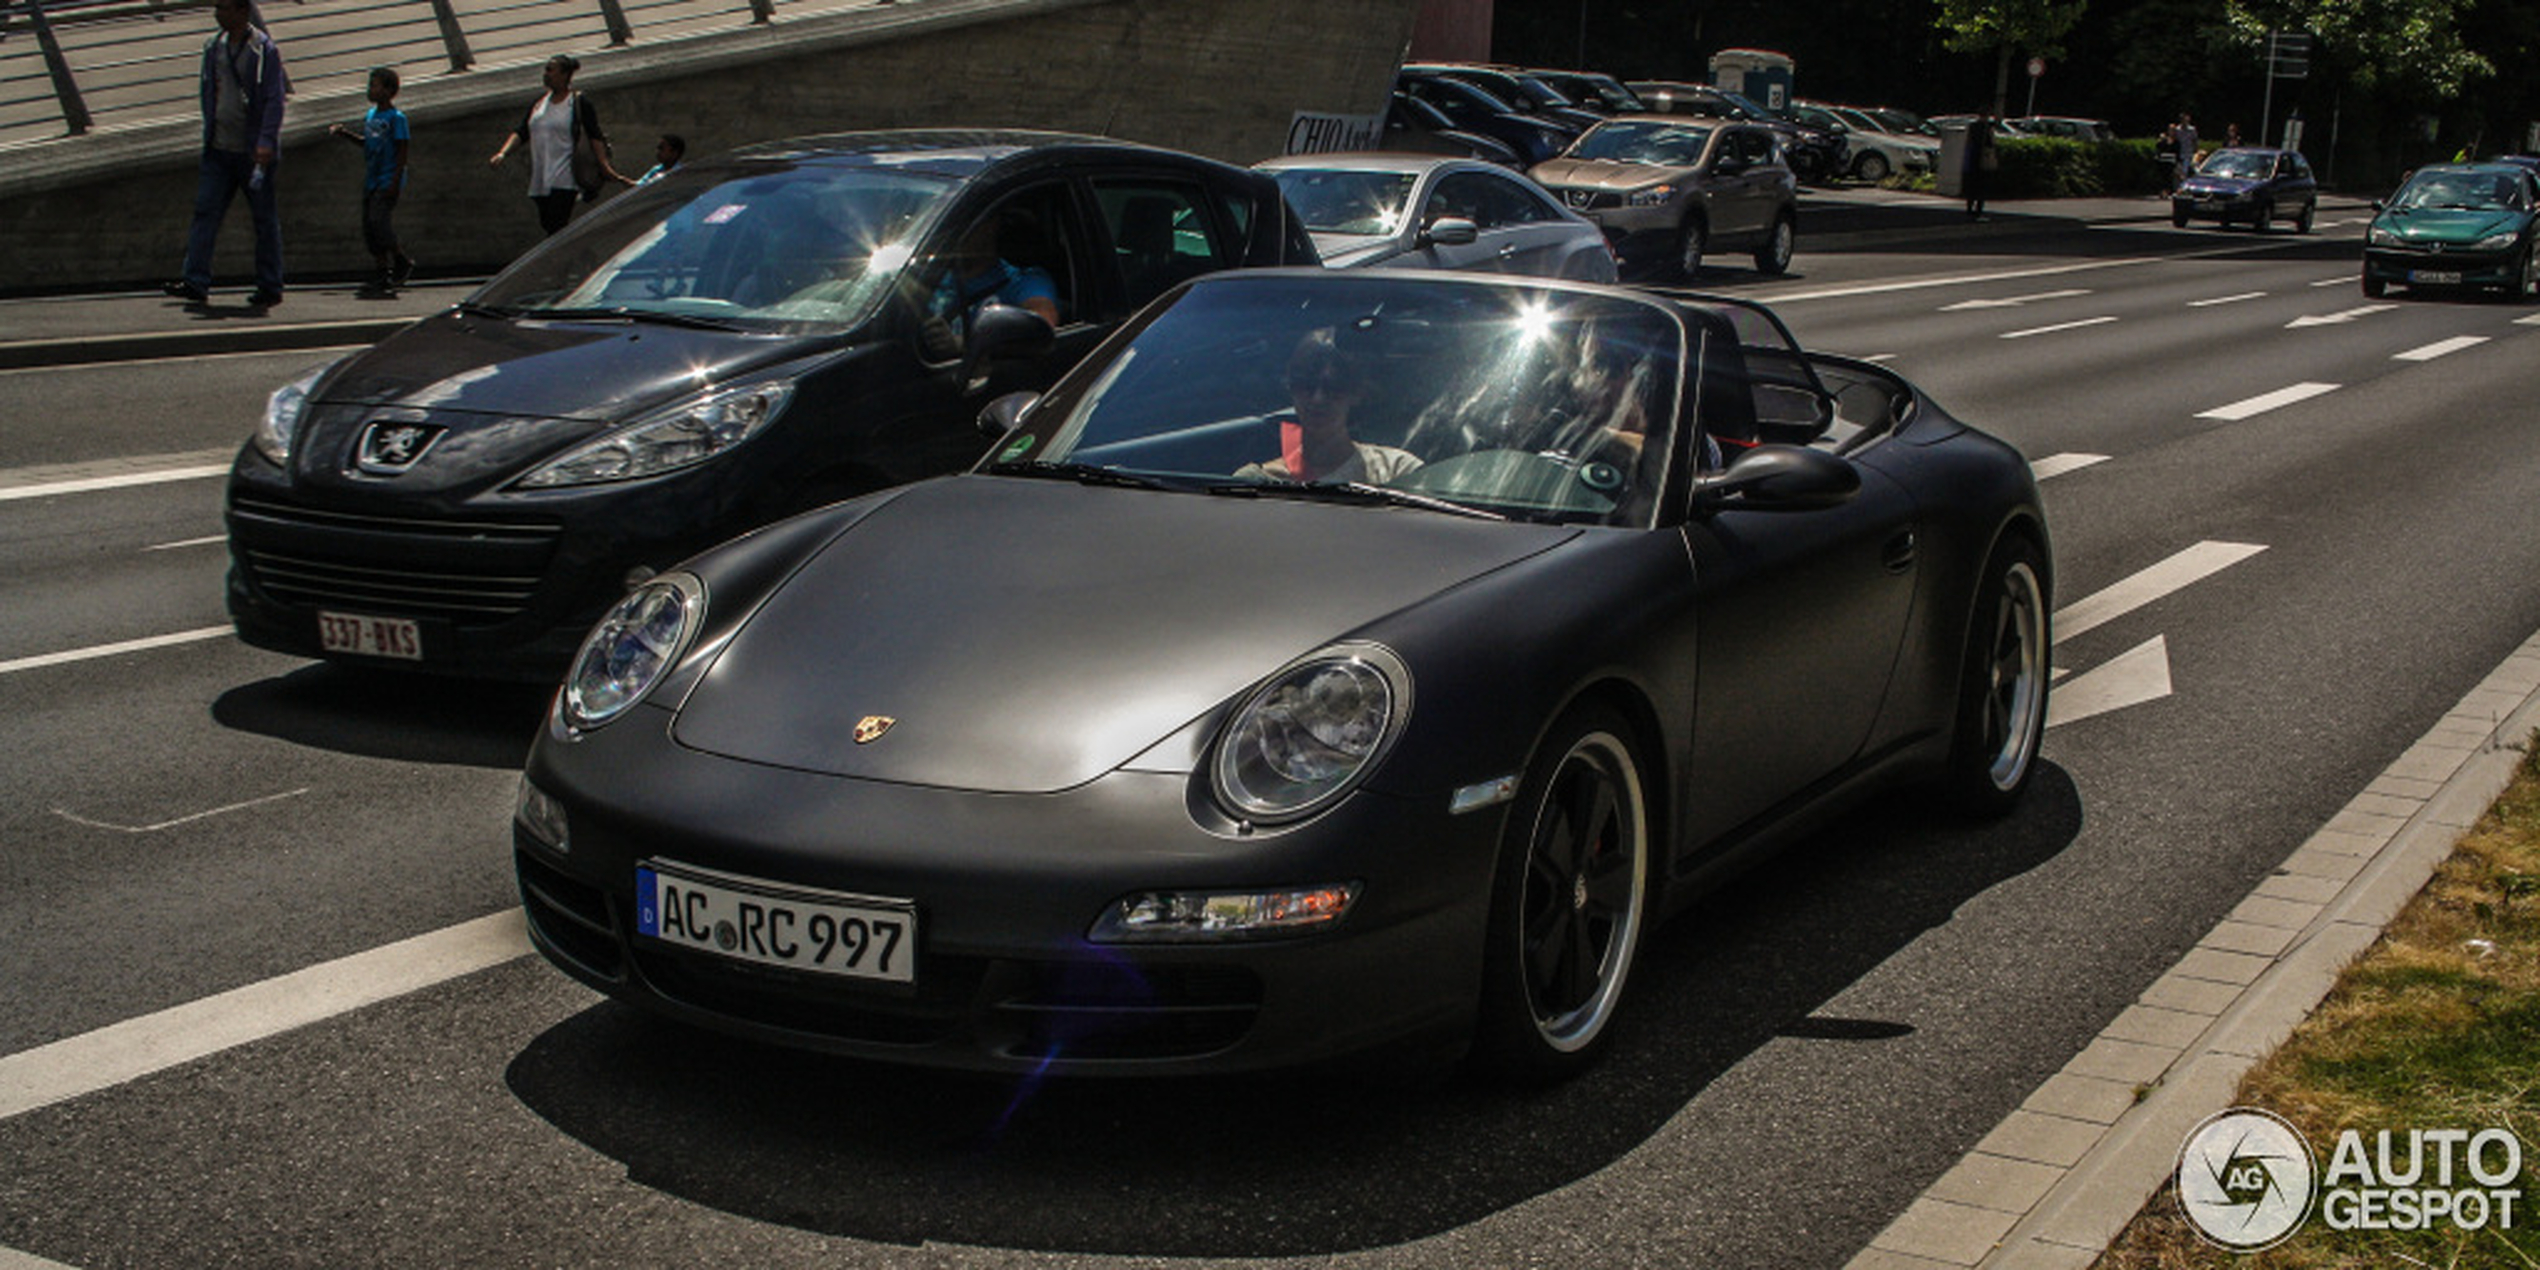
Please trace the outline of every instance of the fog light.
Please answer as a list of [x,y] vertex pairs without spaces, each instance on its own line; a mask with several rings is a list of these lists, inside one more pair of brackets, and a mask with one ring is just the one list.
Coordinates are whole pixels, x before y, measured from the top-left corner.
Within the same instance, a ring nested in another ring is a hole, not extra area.
[[566,815],[561,805],[544,791],[537,787],[524,775],[520,783],[515,819],[534,839],[560,853],[570,851]]
[[1339,921],[1354,901],[1360,885],[1348,884],[1254,892],[1141,892],[1117,902],[1096,922],[1088,937],[1096,942],[1197,942],[1257,938],[1308,933]]

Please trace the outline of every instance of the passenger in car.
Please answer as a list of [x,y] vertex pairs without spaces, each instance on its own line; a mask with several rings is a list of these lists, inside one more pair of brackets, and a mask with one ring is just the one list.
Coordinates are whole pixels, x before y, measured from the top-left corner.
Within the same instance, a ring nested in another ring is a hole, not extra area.
[[1332,328],[1318,328],[1302,338],[1291,353],[1285,376],[1295,410],[1278,417],[1281,454],[1267,462],[1248,464],[1233,473],[1238,479],[1257,480],[1387,483],[1421,466],[1421,460],[1406,450],[1354,440],[1350,430],[1350,415],[1365,396],[1369,376],[1359,358],[1341,349]]

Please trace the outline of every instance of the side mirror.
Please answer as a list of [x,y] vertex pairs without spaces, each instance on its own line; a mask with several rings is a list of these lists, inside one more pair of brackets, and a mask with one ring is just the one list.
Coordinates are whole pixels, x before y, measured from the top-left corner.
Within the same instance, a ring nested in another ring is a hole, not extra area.
[[998,396],[987,403],[976,419],[979,430],[990,439],[1001,439],[1018,427],[1024,415],[1041,398],[1038,392],[1020,391]]
[[1861,488],[1858,470],[1849,462],[1825,451],[1788,445],[1767,444],[1756,447],[1734,461],[1726,470],[1698,477],[1694,492],[1698,507],[1715,509],[1730,505],[1755,510],[1814,510],[1837,506],[1851,498]]
[[996,362],[1035,359],[1049,352],[1056,340],[1052,326],[1036,314],[1017,306],[991,303],[978,310],[970,322],[963,356],[962,379],[966,391],[976,388],[979,370]]
[[1477,224],[1466,217],[1442,216],[1424,226],[1419,236],[1420,246],[1453,246],[1468,245],[1476,241],[1478,234]]

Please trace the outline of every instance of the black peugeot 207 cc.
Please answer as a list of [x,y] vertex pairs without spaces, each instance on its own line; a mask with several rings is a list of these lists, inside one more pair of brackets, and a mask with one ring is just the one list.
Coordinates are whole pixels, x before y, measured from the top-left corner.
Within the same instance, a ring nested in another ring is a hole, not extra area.
[[[692,165],[620,197],[527,254],[463,303],[278,390],[230,477],[228,606],[243,640],[283,652],[446,673],[554,678],[591,622],[632,583],[742,531],[829,501],[968,466],[986,446],[972,421],[989,394],[1046,384],[1141,305],[1183,278],[1218,268],[1316,260],[1269,177],[1187,155],[1107,140],[1021,132],[882,132],[772,142]],[[1057,327],[985,299],[1004,271],[1041,271],[1055,297]]]
[[634,589],[583,644],[527,762],[512,837],[533,942],[572,976],[668,1016],[765,1040],[913,1063],[1072,1074],[1256,1069],[1384,1050],[1389,1058],[1471,1048],[1510,1073],[1560,1076],[1584,1064],[1607,1036],[1647,928],[1749,855],[1866,790],[1919,780],[1982,812],[2005,811],[2035,772],[2048,695],[2049,539],[2025,461],[1877,365],[1800,351],[1766,310],[1723,300],[1472,274],[1259,270],[1201,278],[1142,316],[1022,412],[977,469],[816,510],[724,545]]

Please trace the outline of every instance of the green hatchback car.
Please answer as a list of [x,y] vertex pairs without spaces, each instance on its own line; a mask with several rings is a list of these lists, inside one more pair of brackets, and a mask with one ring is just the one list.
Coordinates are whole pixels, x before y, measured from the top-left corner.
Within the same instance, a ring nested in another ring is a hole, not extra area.
[[2368,231],[2360,285],[2366,296],[2380,297],[2391,283],[2416,288],[2497,288],[2519,302],[2540,296],[2540,249],[2535,248],[2536,225],[2540,225],[2540,180],[2530,168],[2506,163],[2432,164],[2414,171],[2390,199],[2380,205]]

